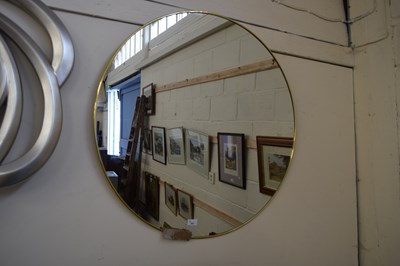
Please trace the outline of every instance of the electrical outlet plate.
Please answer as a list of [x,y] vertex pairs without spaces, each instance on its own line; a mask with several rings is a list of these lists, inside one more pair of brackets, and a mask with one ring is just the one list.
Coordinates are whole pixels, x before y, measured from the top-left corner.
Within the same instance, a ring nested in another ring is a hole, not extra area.
[[215,182],[215,173],[213,172],[209,172],[208,179],[209,183],[214,184]]

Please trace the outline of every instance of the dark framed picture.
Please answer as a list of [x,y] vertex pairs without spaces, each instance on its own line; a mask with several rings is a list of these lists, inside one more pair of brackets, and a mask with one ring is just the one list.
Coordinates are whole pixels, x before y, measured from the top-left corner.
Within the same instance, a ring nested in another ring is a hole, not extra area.
[[183,129],[184,128],[181,127],[177,128],[172,128],[167,130],[167,151],[168,163],[175,164],[185,164],[185,153],[184,136]]
[[245,141],[244,134],[226,133],[218,133],[218,157],[219,175],[219,179],[221,182],[229,184],[238,187],[242,189],[246,189],[246,178],[245,155]]
[[154,219],[158,221],[159,219],[159,178],[156,176],[148,172],[145,172],[145,183],[146,207],[147,213],[149,213]]
[[155,115],[155,94],[154,87],[153,83],[150,84],[142,88],[142,96],[143,94],[146,98],[145,107],[145,111],[146,115]]
[[293,144],[293,138],[281,137],[257,136],[256,140],[257,142],[258,172],[259,170],[259,184],[260,192],[271,196],[275,194],[279,186],[283,180],[288,168],[291,159]]
[[150,129],[145,129],[144,132],[143,149],[144,152],[151,155],[152,153],[152,130]]
[[177,190],[178,201],[178,205],[179,215],[186,219],[192,219],[194,218],[193,203],[193,197],[189,194],[181,190]]
[[177,215],[177,191],[171,184],[165,183],[165,203],[170,210],[171,210],[174,215]]
[[146,203],[146,189],[145,191],[146,185],[146,175],[150,174],[149,173],[145,171],[142,171],[142,174],[140,175],[139,184],[139,189],[138,194],[139,204],[141,209],[145,209]]
[[187,166],[204,177],[208,179],[209,165],[209,136],[201,132],[196,131],[187,129],[185,133],[186,145],[186,162]]
[[165,129],[166,128],[153,126],[152,128],[152,132],[153,156],[153,160],[157,161],[163,164],[166,164],[166,146],[165,133]]

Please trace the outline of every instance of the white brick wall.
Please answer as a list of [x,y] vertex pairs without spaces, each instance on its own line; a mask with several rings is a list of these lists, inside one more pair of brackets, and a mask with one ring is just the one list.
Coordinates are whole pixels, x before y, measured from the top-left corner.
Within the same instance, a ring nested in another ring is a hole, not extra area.
[[224,83],[224,93],[229,95],[230,94],[235,94],[253,90],[255,89],[255,76],[256,74],[252,73],[254,74],[250,74],[236,77],[232,78],[226,79]]
[[258,72],[256,75],[256,89],[262,91],[266,90],[282,88],[286,88],[287,86],[284,78],[281,74],[280,76],[280,71],[279,69],[275,69],[273,70]]
[[238,97],[238,120],[251,121],[274,121],[275,105],[275,96],[273,92],[267,91],[265,92],[259,92],[249,93],[243,94]]
[[202,98],[198,98],[193,100],[193,119],[196,120],[201,120],[206,121],[210,119],[211,99],[212,98],[206,97]]
[[[255,140],[256,135],[293,136],[293,122],[292,105],[285,80],[279,69],[263,71],[163,92],[156,95],[156,115],[150,118],[150,124],[170,128],[181,126],[201,131],[215,137],[219,132],[243,133],[248,139]],[[148,83],[152,82],[159,86],[174,82],[208,74],[225,69],[239,66],[272,58],[263,45],[239,27],[229,27],[178,52],[142,70],[142,79]],[[246,149],[247,186],[246,191],[218,181],[218,152],[216,144],[211,144],[211,152],[210,171],[216,174],[215,184],[210,184],[207,179],[197,174],[184,165],[162,165],[148,158],[146,169],[178,188],[186,190],[195,197],[215,207],[225,213],[243,222],[249,219],[263,207],[270,197],[259,192],[257,153],[255,149]],[[176,227],[187,228],[197,235],[206,235],[212,231],[220,232],[231,229],[230,225],[199,208],[195,208],[195,217],[199,223],[197,227],[187,227],[183,217],[172,215],[164,203],[163,186],[160,201],[160,225],[165,221]]]
[[230,95],[221,95],[223,96],[213,97],[211,100],[211,121],[232,121],[236,120],[237,114],[237,104],[238,100],[236,96]]

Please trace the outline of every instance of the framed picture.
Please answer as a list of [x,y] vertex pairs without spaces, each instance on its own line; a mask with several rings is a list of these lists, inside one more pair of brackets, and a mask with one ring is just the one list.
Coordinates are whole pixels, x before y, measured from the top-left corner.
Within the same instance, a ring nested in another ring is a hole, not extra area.
[[185,134],[186,144],[186,162],[187,166],[193,170],[208,179],[209,165],[209,136],[206,134],[188,129],[187,129]]
[[158,177],[157,177],[152,174],[148,172],[145,172],[145,181],[146,207],[147,213],[151,215],[154,219],[158,221],[159,219],[159,181]]
[[293,138],[279,137],[257,136],[256,140],[257,142],[257,154],[258,160],[259,180],[259,184],[260,192],[272,196],[276,192],[284,177],[286,173],[290,163],[293,145]]
[[171,210],[174,215],[177,215],[177,192],[175,188],[171,185],[167,183],[165,183],[165,203],[170,210]]
[[186,219],[192,219],[194,218],[193,207],[193,197],[189,194],[181,190],[177,190],[178,201],[178,205],[179,215]]
[[167,151],[168,163],[175,164],[185,164],[185,153],[184,136],[183,129],[181,126],[180,128],[176,128],[168,129],[167,132]]
[[246,178],[245,155],[245,145],[244,134],[224,133],[218,133],[218,157],[219,175],[219,179],[221,182],[229,184],[238,187],[242,189],[246,189]]
[[150,129],[145,129],[144,132],[143,149],[144,152],[151,155],[152,153],[152,130]]
[[166,150],[165,133],[165,129],[166,128],[153,126],[152,129],[152,133],[153,159],[154,160],[164,164],[166,164]]
[[145,109],[146,115],[155,115],[155,96],[154,87],[153,83],[150,84],[142,88],[142,96],[143,94],[146,98]]

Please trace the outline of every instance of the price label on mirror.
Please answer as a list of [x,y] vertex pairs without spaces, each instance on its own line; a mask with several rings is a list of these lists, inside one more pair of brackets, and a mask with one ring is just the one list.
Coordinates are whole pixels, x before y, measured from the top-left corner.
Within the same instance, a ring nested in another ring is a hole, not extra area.
[[187,225],[190,226],[197,226],[198,222],[197,219],[188,219],[187,221]]

